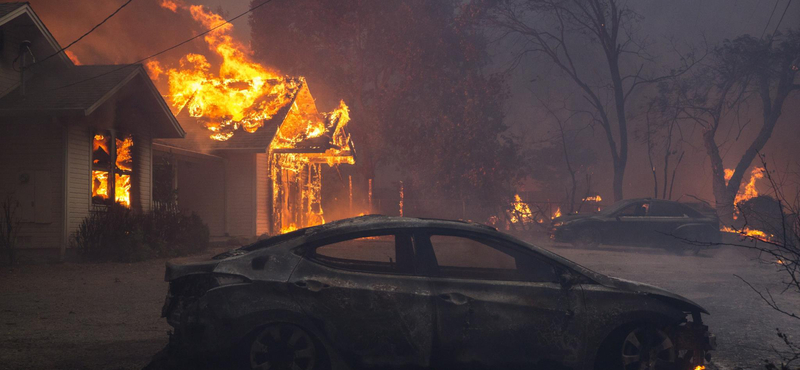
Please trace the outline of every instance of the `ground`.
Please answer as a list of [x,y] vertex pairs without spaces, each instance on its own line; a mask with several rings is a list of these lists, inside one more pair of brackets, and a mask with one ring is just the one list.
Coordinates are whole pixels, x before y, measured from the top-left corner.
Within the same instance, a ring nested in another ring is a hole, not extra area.
[[[167,286],[163,281],[164,259],[131,264],[82,264],[27,265],[0,269],[0,369],[141,369],[166,345],[168,326],[159,316]],[[704,319],[719,339],[719,349],[714,354],[714,361],[719,369],[749,369],[762,368],[761,359],[771,355],[771,346],[781,349],[775,330],[778,326],[787,332],[800,333],[800,323],[776,313],[764,304],[752,290],[734,274],[739,275],[758,288],[767,288],[776,293],[780,292],[774,265],[756,263],[749,252],[731,248],[678,255],[668,250],[655,248],[603,247],[593,250],[579,249],[545,242],[547,248],[592,269],[618,277],[645,282],[663,287],[694,300],[712,313]],[[788,293],[777,297],[778,302],[788,307],[800,307],[800,298]]]

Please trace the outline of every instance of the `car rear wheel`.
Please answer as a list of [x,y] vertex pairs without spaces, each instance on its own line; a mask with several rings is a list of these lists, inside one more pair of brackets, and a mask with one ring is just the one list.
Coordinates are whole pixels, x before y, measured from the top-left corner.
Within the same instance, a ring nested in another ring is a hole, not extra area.
[[289,323],[276,323],[264,327],[253,336],[248,349],[248,354],[245,368],[253,370],[314,370],[322,368],[324,362],[323,349],[313,337],[307,331],[300,327]]
[[678,370],[678,365],[676,359],[676,355],[675,348],[671,339],[664,331],[652,326],[642,326],[629,331],[623,340],[619,350],[619,358],[620,368],[624,370]]

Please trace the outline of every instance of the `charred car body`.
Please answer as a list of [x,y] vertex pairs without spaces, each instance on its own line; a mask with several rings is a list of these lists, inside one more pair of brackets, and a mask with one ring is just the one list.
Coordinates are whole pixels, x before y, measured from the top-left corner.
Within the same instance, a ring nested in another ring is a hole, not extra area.
[[594,214],[565,215],[554,219],[550,232],[553,239],[563,242],[569,242],[582,247],[593,247],[599,244],[632,244],[671,243],[682,240],[704,243],[720,242],[719,220],[714,215],[705,215],[686,205],[673,201],[645,198],[620,201]]
[[436,368],[503,367],[598,369],[691,369],[704,363],[715,340],[701,320],[704,309],[687,299],[652,286],[608,277],[486,226],[464,222],[378,216],[364,216],[291,232],[216,256],[212,261],[167,265],[166,279],[171,284],[162,314],[174,329],[170,345],[182,354],[211,354],[237,361],[246,369],[278,369],[432,367]]

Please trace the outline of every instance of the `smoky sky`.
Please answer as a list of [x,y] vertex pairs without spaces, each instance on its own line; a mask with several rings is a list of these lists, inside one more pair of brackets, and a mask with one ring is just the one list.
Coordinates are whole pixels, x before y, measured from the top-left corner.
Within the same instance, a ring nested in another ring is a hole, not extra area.
[[[744,34],[760,36],[764,32],[773,32],[789,0],[629,0],[629,4],[642,16],[640,32],[654,43],[653,52],[666,65],[672,61],[666,40],[671,38],[688,44],[715,43]],[[110,64],[129,63],[173,45],[203,31],[202,26],[192,20],[187,11],[173,12],[160,6],[160,0],[136,0],[100,28],[70,49],[82,64]],[[563,87],[570,82],[560,79],[544,61],[531,58],[526,60],[512,73],[509,81],[511,96],[506,107],[510,135],[518,137],[525,136],[536,138],[546,135],[554,128],[532,95]],[[124,0],[105,1],[93,0],[30,0],[31,5],[62,46],[66,45],[96,24],[122,4]],[[800,157],[800,108],[796,97],[786,104],[782,118],[765,150],[772,160],[785,165]],[[675,195],[690,194],[713,200],[708,162],[701,145],[696,142],[687,142],[685,148],[687,152],[677,176]],[[631,153],[626,173],[625,196],[630,197],[651,195],[652,180],[644,146],[631,134]],[[592,169],[595,183],[600,194],[611,195],[609,152],[598,128],[592,135],[597,139],[585,141],[596,153],[597,163]],[[732,167],[759,127],[751,123],[737,139],[735,134],[721,134],[720,141],[726,140],[724,156],[726,167]],[[214,11],[221,11],[227,16],[236,15],[250,8],[250,0],[195,0],[186,3],[206,5]],[[157,58],[161,63],[174,64],[186,53],[199,52],[214,60],[202,38]],[[800,2],[789,7],[781,22],[781,29],[789,27],[800,28]],[[494,68],[503,69],[512,51],[504,49],[501,42],[492,51]],[[234,35],[245,44],[249,41],[249,28],[246,16],[234,23]],[[156,81],[157,86],[165,93],[164,81]],[[594,64],[602,70],[602,62],[586,61]],[[526,190],[535,190],[536,186],[532,185]]]

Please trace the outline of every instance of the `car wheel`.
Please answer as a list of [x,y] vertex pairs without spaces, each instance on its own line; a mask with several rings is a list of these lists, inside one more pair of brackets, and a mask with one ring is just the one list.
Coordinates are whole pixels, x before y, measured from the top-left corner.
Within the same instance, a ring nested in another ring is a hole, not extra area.
[[619,349],[619,358],[620,368],[624,370],[678,370],[678,365],[676,358],[675,348],[671,339],[664,331],[652,326],[640,326],[626,334]]
[[586,228],[588,229],[583,229],[577,232],[576,238],[573,242],[574,246],[582,248],[593,248],[597,247],[600,243],[600,237],[599,233],[596,229],[590,228]]
[[244,368],[255,370],[314,370],[323,368],[325,363],[323,354],[324,350],[317,340],[303,328],[289,323],[277,323],[266,326],[256,333],[249,344]]

